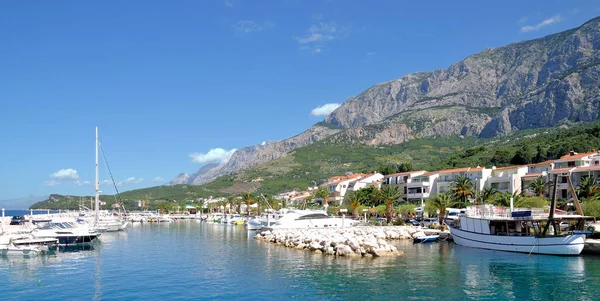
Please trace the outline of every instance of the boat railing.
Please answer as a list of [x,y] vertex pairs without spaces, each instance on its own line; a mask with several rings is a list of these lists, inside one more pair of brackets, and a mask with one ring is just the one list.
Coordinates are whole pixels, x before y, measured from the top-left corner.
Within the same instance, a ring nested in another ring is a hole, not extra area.
[[473,206],[467,207],[464,214],[468,217],[473,217],[493,219],[519,219],[532,218],[547,217],[548,213],[542,208],[515,208],[512,210],[509,208],[501,206],[487,205],[479,205],[477,206]]

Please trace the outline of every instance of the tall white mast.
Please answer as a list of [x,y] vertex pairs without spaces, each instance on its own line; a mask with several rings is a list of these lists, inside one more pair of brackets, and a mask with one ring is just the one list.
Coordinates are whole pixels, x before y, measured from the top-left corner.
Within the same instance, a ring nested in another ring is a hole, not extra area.
[[97,224],[99,216],[98,214],[99,206],[99,193],[100,195],[99,186],[99,181],[98,160],[98,142],[99,144],[98,137],[98,127],[96,127],[96,131],[95,150],[95,220]]

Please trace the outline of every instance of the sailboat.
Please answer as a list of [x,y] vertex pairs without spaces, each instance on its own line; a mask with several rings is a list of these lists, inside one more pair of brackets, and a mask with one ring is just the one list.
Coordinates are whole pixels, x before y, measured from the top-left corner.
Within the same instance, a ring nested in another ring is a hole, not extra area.
[[99,232],[108,232],[123,231],[127,226],[129,222],[123,218],[110,215],[101,214],[100,209],[100,201],[99,197],[100,193],[99,184],[99,175],[98,158],[99,148],[98,127],[96,127],[95,154],[95,190],[94,209],[93,216],[90,216],[84,213],[80,218],[89,222],[90,222],[90,218],[94,218],[91,222],[92,228]]

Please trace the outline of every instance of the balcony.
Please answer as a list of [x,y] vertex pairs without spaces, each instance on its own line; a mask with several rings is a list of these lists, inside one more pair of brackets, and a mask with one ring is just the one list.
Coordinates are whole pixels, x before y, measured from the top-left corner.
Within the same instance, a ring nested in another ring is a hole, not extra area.
[[509,182],[511,181],[511,177],[509,176],[506,176],[502,177],[492,177],[488,178],[488,181],[491,183],[496,183]]
[[430,186],[430,182],[425,181],[423,182],[411,182],[406,185],[410,188],[415,187],[428,187]]
[[422,193],[408,193],[407,195],[407,199],[417,199],[428,198],[430,195],[430,193],[426,192]]

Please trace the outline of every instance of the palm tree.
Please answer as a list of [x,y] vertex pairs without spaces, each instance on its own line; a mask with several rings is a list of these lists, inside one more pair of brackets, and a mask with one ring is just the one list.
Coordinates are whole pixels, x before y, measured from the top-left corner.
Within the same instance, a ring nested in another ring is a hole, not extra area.
[[381,201],[383,201],[386,206],[386,213],[387,223],[392,223],[392,209],[395,202],[399,199],[402,194],[398,186],[386,186],[381,187],[379,194]]
[[510,205],[510,199],[513,198],[513,206],[520,200],[521,196],[518,192],[516,192],[512,194],[509,192],[503,192],[497,200],[496,198],[495,204],[499,206],[509,207]]
[[279,203],[277,199],[271,195],[267,195],[269,196],[266,196],[266,200],[268,204],[269,204],[272,209],[281,209],[276,205]]
[[352,215],[354,216],[358,216],[358,208],[361,204],[361,195],[357,192],[359,191],[351,191],[345,195],[345,199],[351,208],[352,210]]
[[577,186],[577,191],[579,196],[581,197],[585,197],[586,199],[590,199],[592,198],[599,192],[600,188],[597,179],[596,180],[593,176],[591,177],[587,177],[583,179],[581,183]]
[[227,199],[229,207],[229,211],[231,212],[233,208],[235,199],[233,196],[229,196],[228,198],[227,196]]
[[496,194],[498,193],[498,190],[496,188],[492,187],[488,188],[484,188],[481,194],[481,199],[483,204],[484,204],[489,200]]
[[243,202],[242,198],[238,196],[236,196],[235,199],[235,201],[237,205],[237,213],[241,214],[241,206]]
[[533,190],[536,196],[541,197],[542,197],[545,190],[548,185],[545,178],[541,176],[532,181],[527,187]]
[[458,204],[449,192],[445,192],[436,195],[428,200],[425,206],[431,209],[439,210],[439,221],[440,225],[444,225],[444,219],[446,210]]
[[246,204],[247,214],[249,217],[250,213],[250,205],[254,202],[255,198],[255,196],[253,193],[249,192],[244,192],[241,197],[243,202]]
[[323,201],[323,206],[328,205],[327,200],[329,196],[329,193],[326,187],[320,187],[315,191],[314,196],[316,198],[321,198]]
[[457,178],[451,185],[451,193],[452,197],[460,201],[462,206],[466,206],[469,197],[473,197],[474,193],[473,184],[472,180],[465,176],[461,176]]
[[312,201],[313,201],[315,197],[313,196],[306,196],[308,197],[304,198],[303,203],[304,203],[304,207],[305,209],[308,203],[312,203]]

